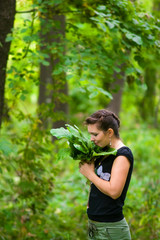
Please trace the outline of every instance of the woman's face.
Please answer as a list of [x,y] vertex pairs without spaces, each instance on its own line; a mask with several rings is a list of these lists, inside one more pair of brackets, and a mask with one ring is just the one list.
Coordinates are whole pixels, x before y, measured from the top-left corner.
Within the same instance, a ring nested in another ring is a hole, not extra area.
[[91,137],[91,141],[92,141],[97,145],[100,147],[102,147],[102,148],[108,145],[109,143],[109,135],[107,130],[106,132],[101,130],[97,128],[97,124],[89,124],[88,127],[88,132],[90,133]]

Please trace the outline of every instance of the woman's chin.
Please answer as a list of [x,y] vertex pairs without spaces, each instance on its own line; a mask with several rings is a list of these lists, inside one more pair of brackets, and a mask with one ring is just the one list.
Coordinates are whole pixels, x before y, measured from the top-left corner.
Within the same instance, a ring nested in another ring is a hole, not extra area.
[[96,143],[95,145],[99,147],[102,147],[100,145]]

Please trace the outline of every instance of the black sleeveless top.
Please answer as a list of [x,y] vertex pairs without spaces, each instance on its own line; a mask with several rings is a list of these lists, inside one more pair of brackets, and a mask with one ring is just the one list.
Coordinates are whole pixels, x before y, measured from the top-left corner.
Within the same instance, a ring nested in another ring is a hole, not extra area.
[[94,221],[103,222],[114,222],[122,220],[124,218],[123,213],[123,207],[125,199],[129,185],[132,173],[133,167],[133,161],[134,163],[133,155],[131,151],[128,147],[124,146],[117,150],[117,152],[116,156],[114,155],[110,155],[106,157],[102,162],[102,157],[98,158],[95,162],[95,170],[98,176],[103,179],[107,181],[110,181],[110,176],[113,163],[116,157],[120,156],[124,156],[127,157],[130,162],[130,167],[126,181],[124,188],[120,197],[116,199],[113,199],[107,195],[103,193],[92,183],[91,184],[90,196],[89,197],[87,213],[88,214],[88,218]]

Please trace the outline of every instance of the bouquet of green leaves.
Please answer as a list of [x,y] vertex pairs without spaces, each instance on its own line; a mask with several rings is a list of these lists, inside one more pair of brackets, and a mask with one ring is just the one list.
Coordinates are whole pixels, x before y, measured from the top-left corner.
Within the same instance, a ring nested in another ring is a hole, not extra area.
[[112,148],[108,148],[107,151],[104,152],[102,148],[94,144],[76,125],[72,126],[68,124],[66,124],[66,129],[62,127],[60,128],[52,129],[50,130],[51,134],[57,138],[57,139],[61,139],[63,138],[67,139],[70,148],[69,149],[69,153],[71,157],[75,160],[80,160],[81,162],[85,162],[89,163],[95,159],[95,157],[105,155],[109,155],[111,154],[116,155],[117,151],[117,150]]

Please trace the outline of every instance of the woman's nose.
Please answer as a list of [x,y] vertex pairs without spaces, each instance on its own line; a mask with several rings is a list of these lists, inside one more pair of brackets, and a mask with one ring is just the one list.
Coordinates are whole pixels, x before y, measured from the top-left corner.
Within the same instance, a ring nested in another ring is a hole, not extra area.
[[91,141],[95,142],[93,141],[95,141],[94,136],[91,136]]

